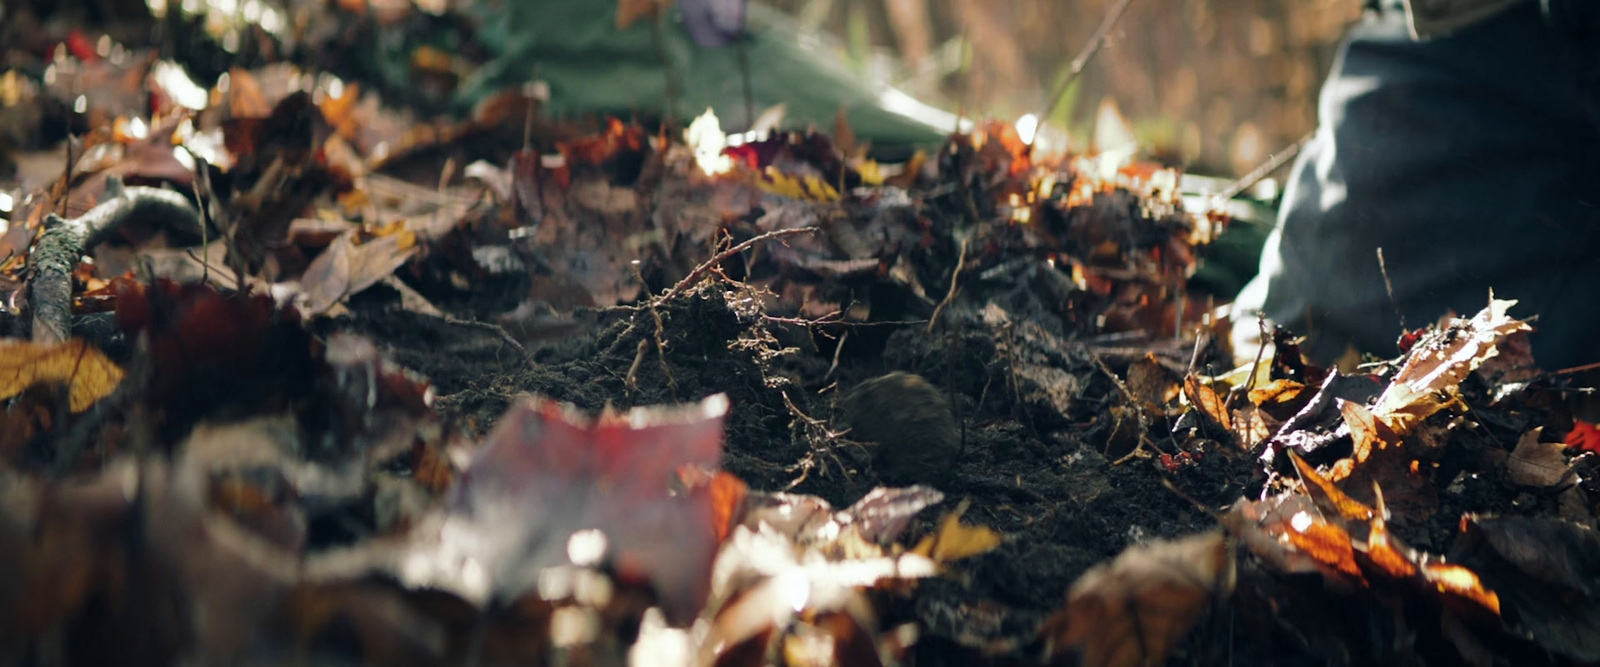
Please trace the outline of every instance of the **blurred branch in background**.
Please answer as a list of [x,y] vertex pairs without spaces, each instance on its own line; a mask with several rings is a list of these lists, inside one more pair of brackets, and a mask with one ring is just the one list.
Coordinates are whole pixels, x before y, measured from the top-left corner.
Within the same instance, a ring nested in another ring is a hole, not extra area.
[[[1196,171],[1228,176],[1242,175],[1314,127],[1316,94],[1346,27],[1361,14],[1357,0],[1166,0],[1134,4],[1117,24],[1097,58],[1067,90],[1048,121],[1068,128],[1074,137],[1089,137],[1100,101],[1110,97],[1132,122],[1143,149],[1160,159]],[[1043,107],[1047,92],[1067,77],[1075,54],[1090,38],[1117,0],[888,0],[846,3],[829,0],[774,0],[774,4],[808,28],[837,35],[847,58],[862,71],[945,108],[956,109],[972,99],[971,116],[1016,117]],[[970,63],[963,63],[963,34],[970,48]]]

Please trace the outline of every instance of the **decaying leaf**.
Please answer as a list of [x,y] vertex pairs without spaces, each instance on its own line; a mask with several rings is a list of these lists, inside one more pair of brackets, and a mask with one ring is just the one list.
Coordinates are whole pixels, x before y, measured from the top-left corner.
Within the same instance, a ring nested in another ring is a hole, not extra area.
[[68,388],[69,405],[72,412],[82,412],[99,400],[114,391],[123,378],[124,372],[99,350],[89,345],[82,339],[74,339],[58,344],[37,343],[12,340],[0,340],[0,399],[12,397],[35,385],[45,383],[65,383]]
[[1128,667],[1162,664],[1173,647],[1183,638],[1213,602],[1230,594],[1234,578],[1233,552],[1222,531],[1213,531],[1173,541],[1161,541],[1129,548],[1111,562],[1089,570],[1072,586],[1065,609],[1048,620],[1043,628],[1047,658],[1057,664],[1079,664],[1091,667]]

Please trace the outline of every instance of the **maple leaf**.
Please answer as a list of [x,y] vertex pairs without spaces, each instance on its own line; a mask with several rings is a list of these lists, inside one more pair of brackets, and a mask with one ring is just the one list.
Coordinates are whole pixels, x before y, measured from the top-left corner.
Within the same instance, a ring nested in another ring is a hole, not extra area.
[[621,415],[606,413],[591,421],[572,408],[538,397],[521,399],[505,413],[453,490],[436,542],[416,545],[404,564],[406,583],[415,586],[442,586],[475,603],[512,600],[538,586],[541,573],[550,567],[611,565],[621,578],[649,583],[660,597],[661,605],[671,623],[687,623],[705,603],[717,545],[715,498],[706,485],[674,495],[681,467],[712,467],[719,461],[722,445],[722,420],[727,408],[727,397],[718,393],[693,406],[637,408]]
[[70,411],[81,412],[114,391],[123,378],[124,372],[100,351],[78,338],[61,343],[53,344],[13,341],[0,341],[0,399],[10,398],[37,384],[54,382],[67,384]]

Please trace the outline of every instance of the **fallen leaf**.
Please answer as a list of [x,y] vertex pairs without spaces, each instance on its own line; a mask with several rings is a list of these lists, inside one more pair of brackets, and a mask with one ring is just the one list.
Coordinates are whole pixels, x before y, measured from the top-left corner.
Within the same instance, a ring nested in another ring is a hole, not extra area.
[[1226,407],[1225,397],[1208,384],[1201,381],[1198,375],[1190,375],[1184,382],[1184,395],[1188,401],[1211,421],[1225,429],[1231,428],[1231,416]]
[[935,533],[925,536],[910,551],[927,557],[939,563],[951,562],[991,551],[1002,543],[1002,538],[1000,534],[986,527],[962,524],[959,519],[971,502],[965,501],[960,506],[942,519],[939,528]]
[[62,343],[49,344],[10,340],[0,341],[0,399],[16,396],[32,386],[43,383],[65,383],[68,388],[69,405],[72,412],[81,412],[114,391],[124,376],[124,372],[98,349],[90,346],[83,339],[73,339]]
[[1600,453],[1600,429],[1593,423],[1581,420],[1574,420],[1574,425],[1571,431],[1565,436],[1564,441],[1568,446],[1575,447],[1592,452]]
[[1230,594],[1234,579],[1234,556],[1222,532],[1214,531],[1171,541],[1159,541],[1127,549],[1110,563],[1095,566],[1076,581],[1069,592],[1066,608],[1047,620],[1040,632],[1045,635],[1047,657],[1055,664],[1078,664],[1090,667],[1130,667],[1163,664],[1173,647],[1185,636],[1214,600]]
[[686,625],[705,603],[718,542],[712,495],[704,488],[674,495],[681,466],[713,467],[720,457],[726,397],[718,394],[692,406],[644,408],[589,419],[572,408],[538,397],[521,399],[503,415],[453,489],[437,540],[414,545],[405,562],[405,583],[412,588],[440,587],[477,604],[512,601],[537,588],[546,569],[564,566],[592,567],[607,563],[622,580],[643,582],[654,589],[670,622]]
[[1289,455],[1305,486],[1306,492],[1321,509],[1346,521],[1365,521],[1374,517],[1374,510],[1348,496],[1291,449]]
[[357,242],[359,231],[353,229],[344,233],[308,266],[300,278],[300,285],[306,296],[301,308],[308,315],[321,314],[346,297],[366,289],[391,274],[413,256],[418,249],[413,236],[403,233],[384,235],[362,242]]
[[1517,484],[1542,488],[1575,481],[1577,477],[1564,453],[1567,445],[1563,443],[1544,443],[1539,441],[1543,427],[1538,427],[1522,435],[1513,451],[1506,460],[1505,468],[1512,481]]
[[1456,319],[1446,328],[1430,332],[1410,352],[1405,362],[1373,408],[1374,416],[1386,422],[1396,433],[1405,434],[1417,423],[1441,409],[1446,404],[1436,399],[1439,394],[1453,393],[1463,379],[1488,359],[1498,354],[1497,344],[1508,335],[1532,329],[1525,322],[1511,318],[1505,312],[1518,302],[1511,300],[1498,300],[1491,297],[1490,304],[1470,320]]

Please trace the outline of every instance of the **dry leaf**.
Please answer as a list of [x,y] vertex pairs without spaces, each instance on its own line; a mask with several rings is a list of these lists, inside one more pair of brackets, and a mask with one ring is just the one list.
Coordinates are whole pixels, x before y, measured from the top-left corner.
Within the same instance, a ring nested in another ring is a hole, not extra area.
[[1152,352],[1130,363],[1127,373],[1127,385],[1131,393],[1145,404],[1147,410],[1159,411],[1177,398],[1181,389],[1180,381],[1176,374],[1161,365]]
[[971,502],[967,501],[943,518],[937,532],[923,537],[911,551],[941,563],[959,560],[987,552],[997,547],[1002,541],[1001,535],[987,527],[961,524],[960,517]]
[[1229,594],[1234,580],[1233,553],[1220,530],[1172,541],[1160,541],[1128,549],[1110,563],[1099,565],[1084,574],[1071,588],[1066,608],[1047,621],[1041,631],[1046,634],[1047,654],[1053,663],[1069,662],[1074,654],[1081,660],[1075,663],[1091,667],[1140,666],[1162,664],[1173,647],[1186,635],[1215,597]]
[[354,229],[339,237],[307,267],[300,280],[305,296],[303,311],[310,316],[322,313],[346,297],[366,289],[387,276],[406,262],[417,250],[414,236],[408,233],[399,233],[382,236],[357,244]]
[[1336,487],[1330,480],[1322,475],[1312,466],[1308,464],[1293,450],[1288,450],[1288,454],[1305,484],[1306,491],[1320,509],[1348,521],[1366,521],[1375,515],[1372,509],[1355,500]]
[[1526,323],[1509,317],[1506,312],[1516,301],[1491,299],[1490,305],[1470,320],[1456,320],[1447,328],[1432,332],[1412,349],[1405,363],[1375,405],[1373,413],[1398,433],[1405,434],[1414,425],[1442,408],[1444,404],[1435,398],[1438,394],[1454,392],[1459,383],[1486,360],[1498,354],[1497,344],[1505,337],[1516,332],[1532,330]]
[[123,371],[100,351],[79,338],[56,344],[46,344],[27,342],[0,342],[0,399],[13,397],[37,384],[51,382],[67,382],[70,408],[72,412],[80,412],[114,391],[123,377]]
[[1225,396],[1219,393],[1210,385],[1201,381],[1198,376],[1192,375],[1184,380],[1184,393],[1189,402],[1217,424],[1225,428],[1231,428],[1231,418],[1226,406]]
[[1515,449],[1506,460],[1505,467],[1512,481],[1520,485],[1536,487],[1547,487],[1574,481],[1576,476],[1564,453],[1566,445],[1562,443],[1539,443],[1542,427],[1538,427],[1521,436]]

